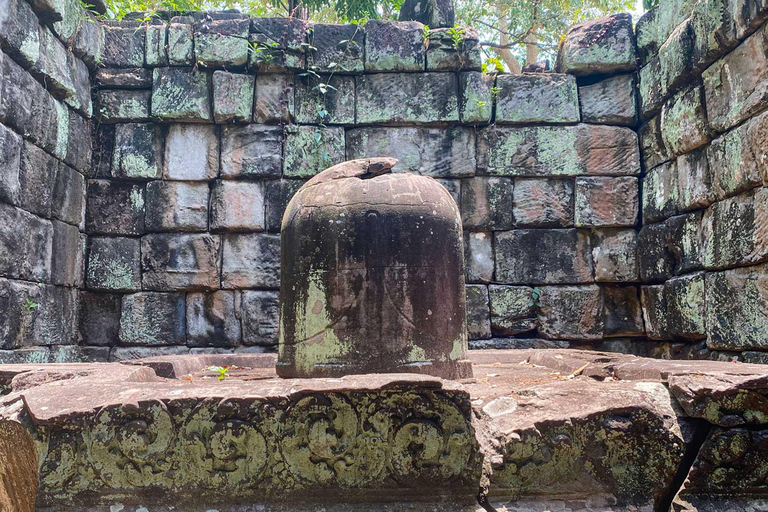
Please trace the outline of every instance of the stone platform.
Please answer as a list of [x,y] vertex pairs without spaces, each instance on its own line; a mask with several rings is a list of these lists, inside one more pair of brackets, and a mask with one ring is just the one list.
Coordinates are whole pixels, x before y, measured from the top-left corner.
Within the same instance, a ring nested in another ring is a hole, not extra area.
[[[768,375],[764,366],[740,363],[664,361],[586,351],[551,350],[547,351],[471,351],[475,378],[457,382],[410,374],[378,374],[329,379],[279,379],[273,371],[275,356],[264,354],[152,358],[126,364],[0,365],[0,418],[25,426],[36,446],[19,444],[14,461],[40,459],[37,511],[118,512],[228,512],[297,510],[537,510],[665,511],[669,510],[768,510]],[[8,460],[0,460],[0,506],[6,489],[16,485]],[[210,366],[229,366],[223,381]]]

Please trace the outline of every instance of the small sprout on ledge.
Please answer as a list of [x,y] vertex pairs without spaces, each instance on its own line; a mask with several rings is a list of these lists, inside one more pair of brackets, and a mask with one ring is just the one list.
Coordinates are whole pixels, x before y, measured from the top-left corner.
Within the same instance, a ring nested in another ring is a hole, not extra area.
[[460,50],[461,47],[464,41],[464,29],[459,27],[454,27],[448,30],[451,37],[453,46],[456,51]]
[[230,370],[226,367],[214,366],[212,366],[207,369],[218,373],[218,380],[222,381],[223,380],[228,376],[228,370]]

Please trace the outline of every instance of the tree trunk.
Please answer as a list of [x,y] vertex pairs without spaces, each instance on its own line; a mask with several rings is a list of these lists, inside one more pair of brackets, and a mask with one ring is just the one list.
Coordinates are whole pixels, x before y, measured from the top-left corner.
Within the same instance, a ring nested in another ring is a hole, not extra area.
[[[509,48],[493,48],[494,52],[502,59],[511,73],[516,74],[522,73],[520,64]],[[505,45],[509,44],[508,25],[505,13],[499,5],[497,5],[497,13],[500,32],[500,44]]]
[[537,43],[538,43],[537,29],[533,28],[525,38],[526,48],[526,65],[535,64],[538,60],[540,52],[540,48]]

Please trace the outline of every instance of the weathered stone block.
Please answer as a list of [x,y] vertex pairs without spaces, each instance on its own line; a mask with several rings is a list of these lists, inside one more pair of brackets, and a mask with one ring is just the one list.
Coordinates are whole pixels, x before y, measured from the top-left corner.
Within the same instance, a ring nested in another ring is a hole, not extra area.
[[19,204],[25,210],[47,218],[51,218],[53,190],[59,165],[58,161],[36,146],[25,141],[22,148],[20,168],[18,174],[20,187]]
[[21,189],[19,174],[20,168],[21,151],[24,144],[21,137],[11,130],[0,124],[0,168],[2,168],[2,173],[0,173],[0,201],[16,205],[19,204]]
[[638,267],[637,254],[638,246],[637,233],[632,229],[600,229],[593,232],[591,243],[592,247],[592,257],[594,262],[595,276],[595,282],[630,282],[638,280]]
[[455,23],[455,12],[453,2],[446,0],[414,0],[404,2],[397,18],[401,20],[411,20],[418,21],[430,27],[436,28],[453,27]]
[[668,217],[677,213],[680,208],[680,202],[677,166],[675,160],[661,165],[649,171],[643,179],[642,210],[644,222],[654,222]]
[[701,231],[702,211],[673,217],[665,221],[666,230],[668,234],[668,248],[674,259],[674,273],[677,275],[701,268]]
[[221,173],[222,178],[233,178],[237,177],[254,178],[280,177],[282,172],[283,130],[279,127],[273,127],[254,124],[243,126],[222,126]]
[[241,296],[241,315],[242,321],[243,343],[247,345],[274,346],[278,344],[279,311],[278,292],[272,291],[242,291]]
[[492,92],[495,82],[495,76],[474,71],[460,73],[459,78],[459,116],[462,123],[466,123],[477,124],[490,122],[493,114],[494,96]]
[[610,74],[623,71],[630,71],[635,69],[635,41],[631,15],[627,13],[621,13],[593,20],[570,27],[560,48],[558,58],[559,68],[561,72],[580,76],[594,74]]
[[435,178],[435,180],[447,190],[456,204],[459,205],[461,204],[461,179],[447,179]]
[[511,286],[489,285],[489,293],[491,320],[491,328],[494,335],[501,336],[510,336],[534,330],[537,326],[536,304],[533,298],[533,288],[522,286]]
[[222,288],[228,289],[249,288],[278,288],[280,280],[279,276],[280,268],[280,235],[264,234],[233,234],[224,236],[222,262]]
[[118,291],[137,291],[141,289],[140,247],[140,239],[120,237],[89,237],[89,243],[88,260],[86,276],[86,287],[91,290]]
[[[65,163],[85,175],[92,171],[92,166],[93,154],[92,147],[92,125],[90,121],[71,111],[68,116],[66,153],[63,159]],[[54,152],[54,156],[60,156]]]
[[605,330],[604,336],[643,336],[645,332],[642,314],[642,309],[639,290],[634,286],[602,286],[603,296],[603,313]]
[[211,126],[187,124],[175,124],[170,126],[166,139],[165,148],[165,156],[163,178],[169,180],[204,181],[215,178],[219,171],[219,149],[218,128]]
[[140,90],[100,90],[96,92],[97,116],[100,123],[112,123],[138,121],[148,121],[150,118],[150,104],[151,92]]
[[38,306],[34,308],[35,312],[32,329],[28,334],[25,345],[70,345],[77,342],[78,308],[78,289],[45,285],[38,285],[39,291],[39,298],[34,299]]
[[661,136],[660,119],[660,115],[657,115],[641,127],[638,131],[639,140],[643,164],[647,171],[669,160],[671,156],[665,146]]
[[347,158],[362,158],[386,155],[399,159],[397,165],[392,169],[396,172],[408,171],[435,177],[466,177],[475,175],[476,159],[474,129],[459,127],[449,128],[383,127],[351,129],[346,133],[347,147]]
[[345,161],[345,132],[343,127],[291,126],[286,128],[285,153],[283,164],[283,175],[287,177],[305,178],[310,177],[334,165]]
[[664,105],[661,112],[660,122],[661,134],[665,147],[669,149],[672,155],[687,153],[709,142],[711,138],[711,132],[708,126],[706,112],[704,108],[703,91],[702,87],[695,87],[677,95]]
[[621,74],[600,81],[593,84],[579,86],[578,94],[582,120],[588,123],[594,123],[627,126],[635,126],[638,118],[636,95],[637,84],[635,74]]
[[555,74],[538,74],[501,75],[495,80],[498,91],[496,98],[496,123],[520,124],[533,123],[576,123],[580,121],[578,95],[575,77],[571,75]]
[[355,25],[313,24],[308,35],[308,40],[310,47],[308,62],[308,67],[318,73],[326,72],[343,73],[359,73],[364,71],[365,32],[361,26]]
[[211,194],[211,218],[210,229],[226,231],[262,231],[266,228],[265,215],[265,187],[263,183],[257,182],[227,181],[215,181]]
[[632,226],[636,224],[638,215],[638,194],[638,180],[634,177],[589,177],[585,178],[577,178],[575,188],[575,226],[580,227],[609,227]]
[[[13,128],[26,139],[36,142],[50,142],[50,146],[45,148],[52,150],[58,141],[58,123],[53,121],[57,113],[57,104],[50,95],[34,78],[5,54],[0,54],[1,73],[3,78],[0,82],[0,121],[9,127]],[[57,154],[64,154],[66,142],[63,147],[59,147]]]
[[279,232],[281,228],[282,218],[289,201],[298,190],[305,182],[304,180],[271,180],[266,182],[265,196],[266,206],[266,220],[267,230],[271,232]]
[[168,43],[167,39],[168,29],[168,25],[164,23],[152,24],[146,27],[145,46],[145,59],[146,65],[150,67],[168,66]]
[[208,227],[209,188],[207,183],[180,182],[166,181],[151,181],[146,188],[146,204],[145,227],[148,232],[179,231],[206,231]]
[[737,124],[765,108],[768,103],[768,25],[749,37],[733,51],[716,62],[702,73],[706,100],[706,108],[711,128],[719,131],[723,131]]
[[658,78],[661,88],[660,93],[663,100],[672,92],[688,84],[694,76],[697,70],[696,54],[696,36],[692,19],[688,18],[671,32],[670,36],[659,49],[659,65]]
[[458,121],[458,79],[455,74],[443,73],[382,73],[361,76],[356,78],[356,118],[358,123],[429,123]]
[[538,332],[544,339],[577,339],[582,340],[599,339],[603,337],[605,328],[603,314],[604,302],[602,289],[594,284],[584,286],[546,286],[541,288],[540,303],[538,316],[539,324]]
[[702,262],[705,269],[719,269],[741,265],[760,263],[768,258],[768,221],[768,188],[761,188],[712,204],[705,212],[702,221]]
[[489,283],[493,278],[494,263],[492,241],[492,234],[489,232],[471,232],[465,231],[464,236],[465,263],[466,281],[470,283]]
[[672,276],[674,272],[675,260],[670,248],[668,226],[664,223],[644,225],[639,232],[637,245],[638,251],[637,261],[641,280],[647,283],[662,282]]
[[712,349],[737,350],[752,349],[764,350],[768,345],[768,276],[768,270],[764,264],[759,266],[732,269],[721,272],[707,273],[705,280],[708,347]]
[[168,27],[168,32],[167,36],[168,42],[168,58],[170,66],[192,66],[194,63],[194,36],[192,20],[181,17],[173,17]]
[[295,109],[294,88],[295,86],[293,76],[282,74],[258,74],[256,80],[253,118],[254,122],[270,124],[289,123],[293,121]]
[[538,230],[517,230],[495,233],[495,277],[497,282],[512,284],[541,284],[584,283],[593,281],[593,270],[589,237],[587,233],[573,229],[542,229]]
[[659,112],[664,101],[667,97],[667,84],[663,83],[663,79],[661,75],[661,68],[660,59],[657,55],[649,61],[646,65],[639,70],[638,75],[638,80],[639,84],[638,91],[641,119],[648,119],[654,116]]
[[117,178],[132,179],[159,179],[162,166],[162,159],[163,141],[161,129],[158,125],[149,123],[129,123],[116,126],[115,133],[115,143],[112,166],[113,176]]
[[145,26],[139,23],[121,23],[120,27],[108,24],[104,26],[104,44],[102,60],[102,64],[106,67],[142,67],[144,64],[144,53],[146,44],[145,40],[146,32]]
[[486,177],[476,177],[463,180],[461,199],[462,224],[465,228],[490,231],[495,230],[508,230],[512,228],[513,220],[512,213],[513,191],[513,181],[508,178]]
[[95,293],[83,291],[80,295],[80,332],[83,342],[88,345],[105,346],[114,346],[118,341],[121,311],[121,296],[117,294]]
[[427,58],[427,71],[436,71],[481,70],[481,56],[478,33],[471,27],[453,27],[451,28],[442,28],[430,29],[428,35]]
[[283,72],[296,69],[302,70],[306,68],[307,23],[297,18],[270,18],[252,17],[251,22],[251,33],[250,37],[251,49],[249,57],[249,69],[256,69],[261,73]]
[[190,349],[185,346],[162,346],[160,347],[113,347],[110,351],[109,358],[109,362],[118,362],[134,360],[152,357],[189,355]]
[[484,285],[471,285],[466,285],[467,330],[469,339],[487,339],[491,338],[491,329],[489,307],[489,302],[488,287]]
[[295,104],[296,122],[303,124],[355,124],[355,80],[353,76],[337,75],[324,75],[319,79],[311,77],[301,77],[297,79],[295,98]]
[[9,280],[0,278],[0,307],[4,313],[4,320],[0,325],[0,349],[14,349],[25,345],[31,332],[40,302],[41,288],[32,283],[21,281]]
[[5,52],[26,67],[34,65],[39,60],[40,42],[40,36],[38,20],[28,3],[22,0],[3,0],[0,4],[0,44]]
[[165,121],[176,121],[209,122],[213,120],[210,97],[211,85],[211,76],[209,72],[198,71],[193,68],[172,68],[155,68],[153,72],[153,86],[151,95],[152,117]]
[[84,274],[85,235],[82,235],[77,227],[55,220],[52,222],[53,230],[52,261],[51,282],[56,285],[75,287],[82,287]]
[[238,74],[221,71],[214,71],[213,76],[213,99],[214,119],[216,123],[243,123],[250,122],[252,117],[254,90],[254,77],[250,75]]
[[0,202],[0,276],[39,282],[49,282],[51,271],[53,232],[51,222],[9,205]]
[[694,61],[696,71],[701,70],[735,47],[739,42],[736,36],[736,25],[733,18],[734,10],[737,6],[738,1],[724,0],[709,0],[705,2],[696,2],[693,6],[691,15],[694,37]]
[[703,272],[674,278],[666,282],[664,286],[664,293],[666,297],[666,326],[669,334],[675,338],[694,339],[701,339],[706,338],[706,314],[705,291],[705,277]]
[[87,13],[85,22],[81,24],[80,29],[77,33],[72,50],[76,56],[83,60],[90,70],[94,70],[103,62],[104,46],[104,27],[91,13]]
[[679,197],[679,203],[682,210],[689,210],[709,206],[715,199],[708,155],[711,145],[706,148],[702,148],[678,157],[676,163],[678,179]]
[[120,343],[128,345],[182,345],[186,343],[185,300],[184,294],[142,292],[123,296],[122,301],[119,335]]
[[120,235],[139,235],[144,233],[145,202],[144,185],[117,182],[106,180],[89,180],[87,192],[86,209],[86,230],[89,234]]
[[478,140],[478,169],[492,175],[523,176],[570,175],[591,174],[618,176],[639,174],[640,168],[637,135],[629,128],[582,124],[574,126],[490,127],[481,131]]
[[426,51],[424,37],[424,25],[414,21],[399,21],[370,20],[365,26],[365,72],[390,71],[424,71],[426,63]]
[[[724,199],[761,185],[763,181],[760,170],[762,157],[754,152],[756,148],[761,153],[760,146],[753,148],[751,142],[756,139],[748,137],[750,123],[742,125],[714,140],[707,148],[707,158],[711,179],[711,191],[717,200]],[[758,144],[765,145],[763,140]]]
[[516,227],[568,227],[573,225],[574,212],[573,207],[573,196],[574,186],[572,180],[542,179],[515,179],[513,216]]
[[194,34],[195,59],[197,64],[209,68],[223,67],[229,69],[244,69],[248,59],[249,45],[248,37],[250,25],[250,19],[230,19],[214,20],[206,19],[196,24]]
[[236,302],[235,291],[218,291],[211,293],[188,293],[186,299],[187,345],[195,347],[206,346],[235,346],[240,343],[241,335],[241,328],[239,316],[239,306]]
[[141,255],[142,283],[145,290],[167,291],[172,290],[202,290],[219,288],[219,255],[220,241],[219,237],[205,234],[153,234],[144,236],[141,241]]

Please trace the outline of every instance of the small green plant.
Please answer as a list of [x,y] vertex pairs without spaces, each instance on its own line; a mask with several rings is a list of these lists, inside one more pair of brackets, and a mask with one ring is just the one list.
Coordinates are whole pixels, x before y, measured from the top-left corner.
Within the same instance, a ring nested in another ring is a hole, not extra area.
[[538,308],[541,307],[540,296],[541,298],[541,289],[538,287],[534,287],[531,293],[531,297],[528,303],[528,307],[534,307]]
[[24,305],[26,311],[30,313],[37,309],[39,307],[39,303],[36,302],[30,299],[26,299]]
[[494,87],[496,86],[490,88],[490,90],[492,98],[497,98],[500,92],[501,91],[499,87]]
[[426,46],[428,43],[430,33],[430,29],[429,25],[424,25],[421,36],[421,40]]
[[477,105],[478,109],[482,109],[485,106],[487,102],[483,100],[476,100],[476,107]]
[[489,67],[492,66],[492,73],[504,73],[504,68],[503,64],[499,58],[494,57],[490,57],[485,60],[482,64],[481,69],[484,74],[489,74]]
[[216,366],[212,366],[208,368],[211,371],[213,371],[218,373],[218,380],[222,381],[223,380],[227,377],[228,377],[228,369],[229,368]]
[[460,49],[464,41],[464,29],[459,27],[452,27],[448,32],[451,37],[453,48],[457,51]]

